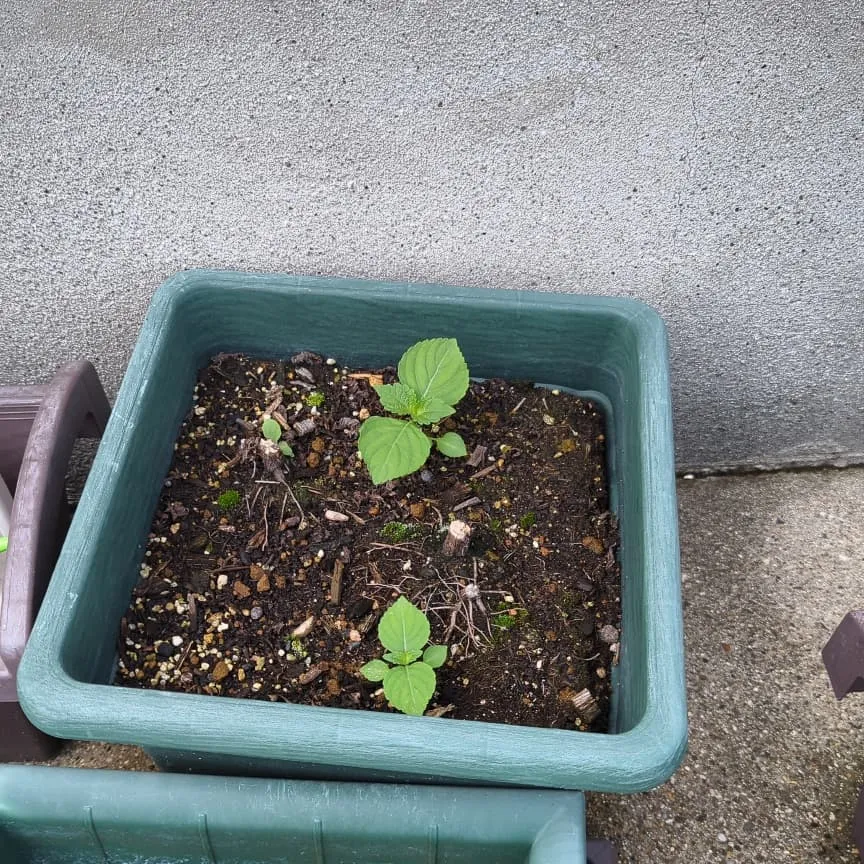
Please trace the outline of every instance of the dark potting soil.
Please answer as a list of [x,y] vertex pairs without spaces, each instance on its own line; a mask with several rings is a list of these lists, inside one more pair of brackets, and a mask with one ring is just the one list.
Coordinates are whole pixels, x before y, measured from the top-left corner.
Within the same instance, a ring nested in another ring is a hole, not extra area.
[[[604,418],[595,404],[563,392],[497,380],[473,382],[454,415],[439,425],[464,437],[469,457],[452,459],[433,453],[422,472],[375,487],[357,454],[357,429],[366,415],[384,413],[371,385],[394,380],[394,370],[351,371],[308,352],[284,362],[260,361],[237,355],[220,355],[200,374],[192,409],[182,427],[152,525],[140,579],[120,628],[118,685],[346,708],[389,710],[380,685],[363,679],[358,668],[384,653],[376,636],[380,616],[401,593],[426,612],[432,625],[432,642],[450,646],[450,660],[437,671],[438,688],[428,710],[439,716],[546,727],[606,730],[611,666],[617,661],[620,610],[616,520],[610,512],[605,466]],[[472,526],[466,555],[449,558],[441,547],[448,526],[456,518]],[[262,438],[261,423],[267,415],[278,421],[295,456],[286,458]]]

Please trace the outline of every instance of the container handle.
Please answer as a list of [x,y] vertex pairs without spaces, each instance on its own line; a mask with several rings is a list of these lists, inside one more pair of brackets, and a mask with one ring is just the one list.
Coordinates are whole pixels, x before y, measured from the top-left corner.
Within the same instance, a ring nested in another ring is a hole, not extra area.
[[39,605],[51,576],[65,531],[61,520],[67,519],[65,488],[66,473],[76,441],[80,438],[102,437],[111,408],[95,369],[89,361],[77,361],[61,368],[46,386],[21,389],[34,396],[42,395],[27,442],[14,496],[5,583],[0,611],[0,658],[8,673],[14,677]]

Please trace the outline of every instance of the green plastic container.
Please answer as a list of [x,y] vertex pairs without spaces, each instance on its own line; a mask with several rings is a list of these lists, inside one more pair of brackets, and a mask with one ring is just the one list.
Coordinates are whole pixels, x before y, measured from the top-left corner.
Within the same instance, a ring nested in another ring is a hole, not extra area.
[[264,864],[301,861],[316,864],[478,864],[586,864],[584,796],[568,792],[242,779],[128,772],[0,766],[0,861],[7,864]]
[[[300,277],[193,271],[173,276],[155,295],[19,671],[18,685],[22,706],[34,724],[57,737],[139,744],[165,768],[215,773],[363,780],[395,779],[631,792],[652,788],[670,776],[684,754],[687,733],[672,434],[665,329],[650,308],[632,300]],[[304,348],[362,367],[396,362],[407,345],[430,336],[456,336],[475,376],[525,379],[594,393],[607,406],[612,497],[620,519],[623,619],[620,662],[614,682],[612,734],[597,734],[111,687],[118,625],[136,580],[150,523],[180,424],[189,407],[197,370],[215,353],[241,351],[262,356],[285,356]]]

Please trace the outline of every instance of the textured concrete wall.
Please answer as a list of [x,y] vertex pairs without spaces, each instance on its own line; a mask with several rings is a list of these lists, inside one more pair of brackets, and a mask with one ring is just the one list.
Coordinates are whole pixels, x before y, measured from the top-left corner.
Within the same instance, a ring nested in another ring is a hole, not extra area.
[[862,293],[862,21],[858,4],[845,2],[533,2],[282,3],[70,1],[1,5],[0,12],[0,294],[5,338],[0,355],[0,382],[41,378],[67,357],[91,356],[111,389],[117,386],[151,293],[164,276],[191,266],[291,271],[636,296],[658,307],[670,326],[680,463],[687,466],[792,462],[864,455],[864,297]]

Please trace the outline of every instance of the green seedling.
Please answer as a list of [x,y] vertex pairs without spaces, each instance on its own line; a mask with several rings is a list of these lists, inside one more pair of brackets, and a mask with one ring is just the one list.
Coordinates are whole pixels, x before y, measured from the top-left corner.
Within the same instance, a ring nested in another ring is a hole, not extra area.
[[8,548],[8,537],[2,536],[0,539],[0,553],[6,552]]
[[358,447],[376,485],[413,473],[425,464],[433,445],[445,456],[455,457],[467,456],[464,440],[456,432],[448,432],[438,437],[431,437],[420,427],[435,424],[454,413],[456,404],[463,398],[469,386],[469,370],[455,338],[437,338],[420,341],[406,350],[398,364],[398,383],[376,385],[375,389],[386,412],[410,419],[374,416],[365,420],[360,429]]
[[318,391],[313,391],[306,395],[304,399],[305,404],[309,407],[314,407],[316,408],[322,406],[325,400],[324,394]]
[[430,624],[425,614],[404,597],[400,597],[384,614],[378,626],[378,637],[386,651],[382,659],[372,660],[359,669],[364,677],[373,682],[383,681],[384,694],[390,704],[403,713],[419,716],[423,714],[434,693],[437,684],[435,670],[447,660],[448,649],[447,645],[427,645],[430,635]]
[[529,511],[522,516],[519,521],[519,526],[523,531],[527,531],[536,524],[536,516],[534,512]]
[[277,421],[271,418],[263,420],[261,426],[261,430],[263,437],[277,445],[281,453],[286,457],[294,457],[294,452],[288,442],[282,439],[283,430]]
[[291,653],[297,658],[301,660],[306,658],[308,655],[308,651],[305,647],[302,639],[298,637],[293,637],[287,636],[284,640]]
[[493,644],[502,644],[508,637],[509,631],[514,630],[527,621],[528,617],[528,613],[526,609],[518,607],[510,607],[506,604],[499,604],[497,614],[492,616],[491,621],[493,628]]
[[506,630],[512,629],[518,622],[516,616],[511,616],[508,614],[501,614],[493,616],[492,620],[492,625],[497,628]]
[[241,496],[239,490],[231,489],[223,492],[218,496],[217,505],[222,512],[227,512],[236,508],[239,504],[241,500]]
[[414,526],[398,521],[392,521],[385,524],[380,530],[380,535],[392,543],[400,543],[405,542],[414,538],[421,532],[418,526]]
[[515,606],[511,603],[502,601],[496,604],[495,609],[496,614],[492,618],[492,623],[495,627],[506,630],[511,629],[517,625],[523,623],[528,617],[528,610],[522,607]]
[[497,614],[492,618],[492,623],[495,627],[506,630],[510,630],[523,622],[527,617],[527,610],[516,609],[514,615],[508,612]]

